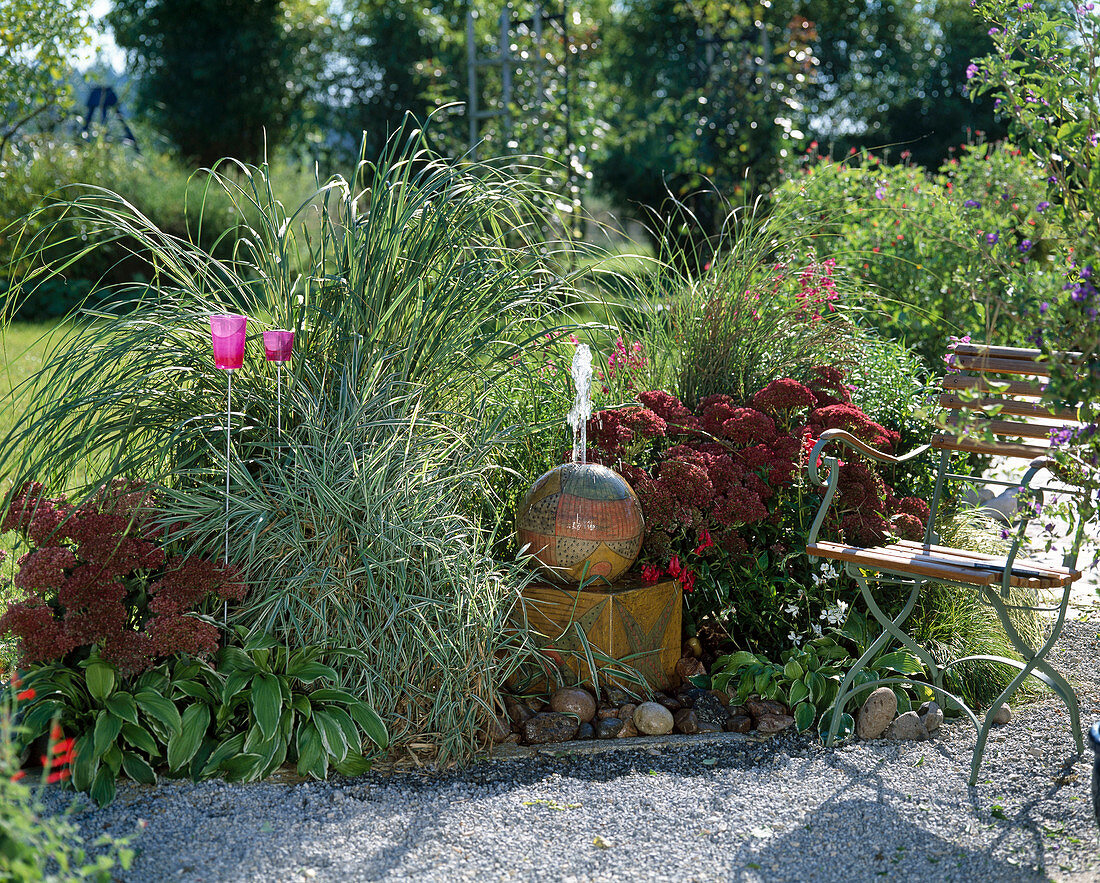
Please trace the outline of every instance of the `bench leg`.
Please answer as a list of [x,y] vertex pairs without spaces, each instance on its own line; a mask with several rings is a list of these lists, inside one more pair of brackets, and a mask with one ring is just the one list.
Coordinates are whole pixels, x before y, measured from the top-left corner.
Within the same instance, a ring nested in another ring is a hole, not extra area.
[[926,581],[921,579],[913,580],[909,596],[901,612],[896,618],[892,619],[885,614],[878,605],[870,590],[869,582],[857,566],[848,565],[848,572],[858,583],[864,600],[873,616],[889,634],[916,656],[925,666],[932,678],[933,685],[942,688],[942,672],[930,653],[917,643],[906,633],[900,627],[911,613],[919,596],[920,590]]
[[907,602],[897,617],[891,620],[881,609],[871,593],[869,582],[857,565],[847,564],[845,570],[858,584],[865,603],[873,616],[883,627],[884,631],[872,642],[856,662],[851,666],[840,684],[837,696],[830,713],[831,717],[825,744],[830,747],[835,743],[845,705],[849,699],[866,686],[865,684],[853,690],[852,685],[857,677],[878,654],[892,637],[899,641],[926,665],[936,687],[942,687],[942,673],[930,654],[899,628],[912,612],[924,580],[913,580]]

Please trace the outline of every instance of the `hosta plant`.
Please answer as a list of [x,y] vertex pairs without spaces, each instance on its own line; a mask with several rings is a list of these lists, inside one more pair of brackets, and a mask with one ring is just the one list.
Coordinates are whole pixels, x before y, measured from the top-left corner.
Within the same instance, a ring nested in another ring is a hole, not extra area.
[[[818,721],[828,722],[827,712],[835,703],[843,677],[869,643],[870,627],[865,617],[853,610],[841,628],[801,646],[782,652],[777,663],[764,656],[743,651],[721,657],[715,661],[710,678],[713,687],[727,692],[735,703],[742,703],[752,695],[779,701],[791,708],[799,732],[807,731]],[[905,649],[879,654],[855,679],[853,686],[857,688],[878,679],[897,676],[918,678],[925,674],[922,664],[912,653]],[[912,687],[893,685],[900,711],[912,710],[911,691],[923,697],[924,692],[916,682]],[[850,732],[854,727],[852,715],[845,711],[840,733]],[[849,710],[855,708],[862,694],[858,692],[849,702]],[[854,647],[855,656],[844,644]]]
[[200,780],[220,775],[231,781],[255,781],[270,774],[287,761],[295,763],[300,774],[324,779],[330,767],[349,775],[369,769],[368,754],[387,745],[386,729],[374,711],[353,695],[327,686],[336,681],[336,671],[318,662],[318,648],[302,648],[290,651],[269,639],[257,639],[243,648],[231,646],[220,651],[214,664],[201,659],[179,657],[127,678],[114,665],[94,655],[74,669],[59,663],[34,667],[23,679],[32,697],[26,704],[23,717],[23,744],[28,745],[58,725],[75,738],[71,783],[103,806],[114,800],[118,776],[153,785],[159,774]]

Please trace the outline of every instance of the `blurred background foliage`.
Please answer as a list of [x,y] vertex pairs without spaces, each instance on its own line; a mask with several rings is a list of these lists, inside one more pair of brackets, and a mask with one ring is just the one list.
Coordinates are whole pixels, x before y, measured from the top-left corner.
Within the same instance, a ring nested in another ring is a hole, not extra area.
[[[552,165],[567,200],[611,208],[621,220],[660,221],[692,242],[715,240],[728,200],[740,204],[770,191],[811,141],[833,155],[886,146],[908,150],[912,162],[934,170],[975,130],[994,140],[1004,135],[989,99],[970,100],[966,74],[971,58],[991,49],[991,40],[965,0],[896,3],[877,0],[625,0],[582,0],[567,7],[514,4],[506,44],[511,60],[511,104],[503,109],[501,66],[480,66],[477,89],[480,108],[508,112],[481,121],[482,154],[535,153]],[[468,40],[483,60],[500,54],[502,4],[363,0],[98,0],[17,0],[0,10],[0,106],[5,123],[0,138],[16,148],[7,159],[21,168],[42,154],[33,145],[45,133],[67,142],[77,135],[71,83],[81,104],[93,84],[114,85],[145,151],[164,149],[189,170],[231,156],[251,163],[266,158],[347,169],[361,151],[375,156],[408,112],[423,121],[435,108],[448,107],[431,125],[434,149],[456,158],[470,150]],[[97,34],[111,49],[96,56],[74,50]],[[541,42],[535,41],[535,17],[544,15]],[[16,173],[0,169],[4,190]],[[84,140],[104,133],[84,126]]]

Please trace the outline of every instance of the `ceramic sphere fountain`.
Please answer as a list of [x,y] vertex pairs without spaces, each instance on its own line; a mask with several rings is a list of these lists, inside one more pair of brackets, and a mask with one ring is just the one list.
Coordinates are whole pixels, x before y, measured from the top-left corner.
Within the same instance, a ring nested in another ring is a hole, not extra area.
[[644,536],[644,523],[641,508],[634,491],[622,477],[606,466],[586,463],[586,423],[591,414],[590,390],[592,371],[592,358],[588,345],[579,344],[575,353],[571,371],[576,387],[576,401],[567,418],[573,429],[573,462],[553,468],[538,478],[524,497],[517,511],[517,532],[520,545],[533,555],[541,572],[555,580],[570,583],[600,579],[613,582],[630,568],[638,556]]

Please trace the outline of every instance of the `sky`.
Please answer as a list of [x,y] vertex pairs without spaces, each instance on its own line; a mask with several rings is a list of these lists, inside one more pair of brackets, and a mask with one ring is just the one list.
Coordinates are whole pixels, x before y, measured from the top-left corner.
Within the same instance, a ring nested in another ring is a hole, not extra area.
[[[75,66],[79,69],[85,69],[98,59],[119,72],[123,71],[125,60],[124,54],[118,47],[109,31],[98,31],[94,32],[92,45],[82,50],[74,61]],[[92,6],[92,14],[94,19],[99,20],[110,11],[112,5],[111,0],[95,0]]]

